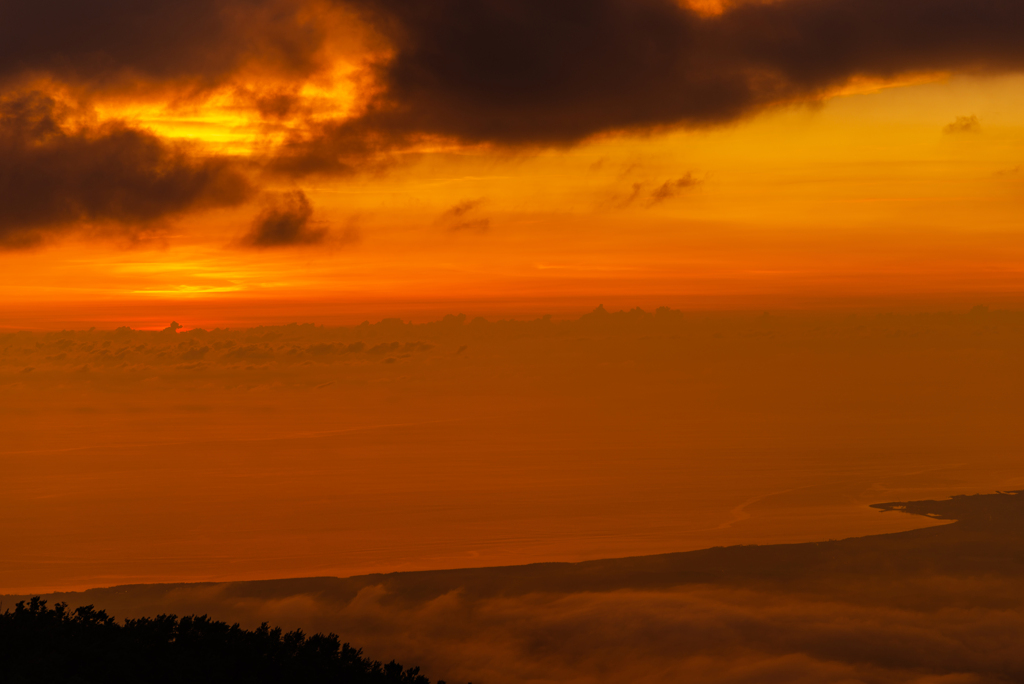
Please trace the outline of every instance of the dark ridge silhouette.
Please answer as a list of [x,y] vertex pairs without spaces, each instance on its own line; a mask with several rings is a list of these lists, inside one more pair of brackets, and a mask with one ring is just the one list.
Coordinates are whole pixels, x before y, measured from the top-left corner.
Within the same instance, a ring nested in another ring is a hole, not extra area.
[[7,609],[0,618],[0,680],[9,684],[44,682],[164,683],[191,682],[279,682],[375,684],[430,684],[417,668],[406,669],[394,661],[386,664],[363,657],[361,650],[341,643],[335,634],[305,636],[300,629],[285,633],[279,628],[272,629],[265,623],[253,631],[201,616],[160,615],[155,618],[126,619],[122,625],[104,611],[87,605],[69,611],[65,602],[48,609],[46,601],[34,596],[29,602],[19,601],[13,612]]

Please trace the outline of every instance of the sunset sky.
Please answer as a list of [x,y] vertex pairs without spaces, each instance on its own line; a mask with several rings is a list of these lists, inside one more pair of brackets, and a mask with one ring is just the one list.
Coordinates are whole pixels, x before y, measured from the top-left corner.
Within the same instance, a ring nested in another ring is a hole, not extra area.
[[238,0],[130,3],[107,0],[95,4],[6,3],[0,17],[0,328],[33,329],[124,325],[162,329],[173,317],[189,327],[310,321],[339,324],[390,316],[426,321],[457,311],[489,316],[578,315],[596,305],[725,309],[892,306],[928,309],[1020,304],[1023,291],[1024,50],[1017,31],[1023,10],[1016,2],[808,0],[685,5],[666,0],[591,0],[561,3],[448,0],[421,5],[395,0]]
[[553,684],[769,683],[982,684],[1024,680],[1024,353],[1024,0],[0,0],[0,631],[30,615],[2,612],[31,597],[106,610],[119,619],[172,614],[338,634],[374,659],[420,665],[432,681]]

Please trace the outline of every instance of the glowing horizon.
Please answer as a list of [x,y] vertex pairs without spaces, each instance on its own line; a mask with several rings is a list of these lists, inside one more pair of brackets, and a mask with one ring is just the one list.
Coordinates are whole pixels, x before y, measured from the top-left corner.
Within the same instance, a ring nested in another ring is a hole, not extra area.
[[[877,306],[961,309],[974,303],[1019,308],[1024,302],[1021,208],[1024,148],[1024,78],[1009,68],[960,67],[935,52],[891,69],[838,67],[811,88],[787,62],[766,61],[781,82],[764,83],[749,75],[749,101],[704,113],[685,100],[663,115],[657,95],[637,90],[636,112],[604,113],[528,85],[518,118],[505,120],[483,94],[456,80],[465,76],[392,31],[383,17],[356,1],[350,7],[300,2],[278,28],[259,12],[229,31],[222,61],[185,66],[84,64],[81,72],[59,63],[16,75],[3,100],[15,157],[28,166],[70,155],[71,165],[6,201],[30,203],[0,219],[0,328],[50,329],[71,323],[155,321],[178,308],[198,324],[280,322],[278,303],[298,306],[308,321],[352,323],[360,316],[442,315],[463,307],[483,316],[579,315],[604,301],[615,307],[774,308]],[[757,8],[741,3],[696,3],[697,14],[655,2],[645,9],[714,32],[722,25],[751,31],[753,16],[788,22],[786,1]],[[415,57],[448,89],[425,95],[400,81],[399,65]],[[447,113],[450,100],[479,108],[478,118],[431,120],[430,106]],[[36,120],[56,127],[57,137],[21,138]],[[423,120],[408,120],[403,99],[425,98]],[[545,107],[569,107],[580,123],[565,124]],[[727,50],[720,58],[754,74],[757,69]],[[444,30],[461,31],[441,14],[424,19]],[[244,41],[280,41],[254,54]],[[568,65],[565,78],[587,75],[582,65]],[[117,162],[102,156],[116,145],[125,146]],[[516,74],[494,76],[519,88]],[[615,97],[583,88],[581,97]],[[201,313],[232,309],[231,317]],[[449,49],[485,50],[471,43]]]

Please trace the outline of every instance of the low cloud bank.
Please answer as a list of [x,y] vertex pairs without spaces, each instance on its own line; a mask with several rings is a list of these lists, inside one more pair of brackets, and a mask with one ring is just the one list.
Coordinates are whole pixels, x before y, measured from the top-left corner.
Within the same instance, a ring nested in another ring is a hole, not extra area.
[[396,601],[380,585],[364,589],[348,603],[336,603],[304,593],[265,600],[231,597],[227,590],[203,604],[186,589],[177,590],[168,602],[193,601],[216,614],[254,625],[262,619],[340,633],[372,654],[389,652],[422,666],[428,674],[451,681],[497,682],[629,682],[696,681],[720,683],[751,682],[983,682],[1024,675],[1024,659],[1013,636],[1024,632],[1024,616],[1006,608],[935,607],[930,610],[897,609],[774,592],[704,586],[664,590],[539,594],[471,600],[456,591],[423,603],[408,605]]
[[[535,593],[523,596],[470,599],[457,590],[427,601],[408,603],[378,585],[366,587],[346,603],[315,593],[289,593],[285,583],[274,597],[246,596],[247,586],[176,587],[146,607],[152,611],[205,613],[252,627],[263,621],[324,632],[332,631],[363,647],[369,655],[388,654],[423,667],[430,678],[491,683],[518,682],[651,682],[692,680],[717,683],[760,682],[995,682],[1024,677],[1024,659],[1017,639],[1024,631],[1020,586],[1008,596],[1005,585],[991,583],[990,599],[1002,598],[1002,606],[949,606],[937,592],[932,606],[923,609],[897,608],[783,592],[701,585],[657,591],[624,590],[604,592]],[[940,585],[944,593],[976,591],[975,580],[948,580]],[[894,592],[915,590],[914,581],[890,589]],[[123,604],[118,616],[135,612]]]

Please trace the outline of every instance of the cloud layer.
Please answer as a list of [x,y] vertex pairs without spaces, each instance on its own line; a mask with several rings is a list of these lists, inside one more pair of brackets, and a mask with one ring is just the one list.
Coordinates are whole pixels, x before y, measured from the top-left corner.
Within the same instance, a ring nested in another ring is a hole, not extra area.
[[[109,0],[85,4],[12,0],[0,6],[0,89],[7,94],[0,126],[4,213],[0,218],[0,243],[9,246],[37,242],[40,227],[106,220],[133,225],[205,206],[235,204],[245,198],[244,183],[224,159],[211,159],[124,124],[101,122],[72,128],[45,99],[57,93],[83,108],[104,98],[199,104],[215,92],[235,92],[238,107],[249,109],[279,135],[254,147],[252,162],[279,178],[295,179],[313,174],[342,176],[385,169],[425,140],[521,149],[570,145],[603,134],[725,124],[778,105],[815,101],[858,77],[889,79],[912,73],[944,71],[991,73],[1024,67],[1019,27],[1024,24],[1024,6],[1012,0],[794,0],[728,3],[719,14],[701,13],[673,0],[443,0],[427,3],[384,0],[238,0],[133,3]],[[344,116],[316,113],[302,101],[301,85],[325,80],[342,53],[354,72],[355,106]],[[266,246],[316,241],[303,225],[301,206],[263,217],[248,242]],[[657,189],[651,202],[664,201],[683,187],[678,183]]]
[[224,157],[204,155],[184,144],[167,142],[149,132],[117,122],[75,125],[71,111],[43,93],[33,92],[0,100],[0,246],[27,246],[39,242],[49,232],[62,230],[71,225],[112,223],[120,230],[136,230],[165,218],[198,208],[238,205],[251,195],[250,183],[234,162]]
[[254,222],[252,228],[242,241],[246,245],[259,248],[317,244],[323,242],[327,234],[327,228],[316,228],[310,225],[313,209],[306,196],[302,191],[293,191],[282,196],[261,212]]
[[42,74],[90,92],[136,92],[140,86],[152,88],[170,87],[195,92],[225,84],[246,69],[303,78],[323,67],[319,54],[324,42],[323,27],[310,12],[310,4],[288,0],[155,0],[141,4],[124,0],[101,0],[85,3],[58,0],[13,0],[0,5],[0,85]]
[[360,117],[321,125],[286,148],[287,168],[295,172],[322,171],[347,172],[358,166],[357,158],[391,145],[403,145],[422,136],[438,136],[466,142],[519,146],[569,145],[601,133],[675,126],[703,127],[733,121],[774,105],[815,100],[856,77],[893,78],[906,73],[945,71],[994,71],[1019,69],[1024,63],[1018,28],[1024,21],[1024,7],[1009,0],[912,0],[895,4],[881,0],[785,0],[769,3],[740,3],[709,17],[670,0],[574,0],[552,3],[541,0],[444,0],[425,4],[386,0],[350,0],[367,22],[385,36],[394,49],[390,59],[371,67],[377,90]]

